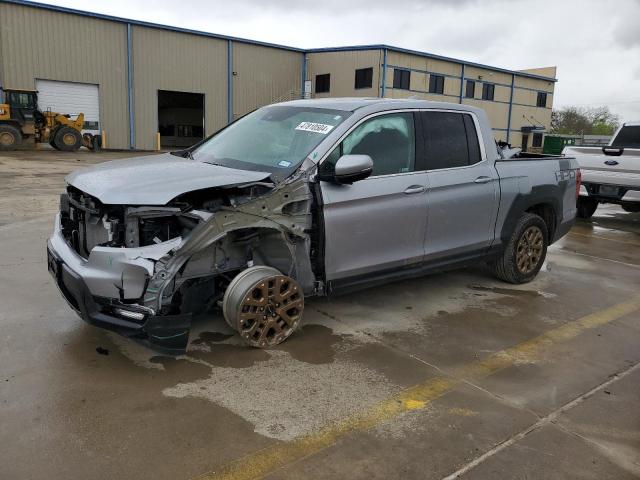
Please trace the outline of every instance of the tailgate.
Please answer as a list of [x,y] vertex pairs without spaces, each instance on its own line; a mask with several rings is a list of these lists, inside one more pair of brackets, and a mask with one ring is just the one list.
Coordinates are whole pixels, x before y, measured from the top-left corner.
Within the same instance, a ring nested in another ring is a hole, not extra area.
[[[613,155],[604,155],[602,148],[590,147],[571,147],[564,150],[567,155],[574,155],[582,171],[582,181],[585,183],[600,183],[636,187],[640,187],[640,149],[624,149],[623,154]],[[600,151],[599,155],[592,153],[596,150]],[[585,154],[585,152],[590,152],[590,154]]]

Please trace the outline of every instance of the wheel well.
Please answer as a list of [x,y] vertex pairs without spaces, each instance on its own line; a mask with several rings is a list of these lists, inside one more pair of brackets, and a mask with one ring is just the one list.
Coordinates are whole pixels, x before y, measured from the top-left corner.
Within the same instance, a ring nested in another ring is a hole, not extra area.
[[17,129],[21,134],[22,136],[22,129],[20,123],[16,121],[12,120],[5,120],[0,122],[0,125],[5,125],[13,127]]
[[541,217],[545,223],[547,227],[548,235],[548,240],[550,244],[554,237],[556,225],[556,214],[555,210],[552,205],[546,203],[542,203],[531,206],[526,211],[526,212],[535,214]]

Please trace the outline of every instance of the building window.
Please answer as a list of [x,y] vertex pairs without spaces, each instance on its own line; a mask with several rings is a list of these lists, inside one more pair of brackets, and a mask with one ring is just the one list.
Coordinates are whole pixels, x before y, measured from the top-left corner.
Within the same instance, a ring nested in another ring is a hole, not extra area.
[[541,133],[533,133],[532,143],[532,147],[542,147],[543,139],[543,134]]
[[467,80],[466,83],[466,88],[465,97],[468,98],[474,98],[475,96],[475,81],[471,80]]
[[429,93],[433,93],[442,94],[444,93],[444,76],[431,74],[429,80]]
[[537,107],[546,107],[547,103],[547,92],[538,92],[537,95],[537,104],[536,102]]
[[393,88],[395,89],[399,89],[410,90],[410,70],[400,69],[394,69]]
[[315,86],[315,93],[326,93],[330,91],[330,74],[322,74],[316,75]]
[[493,101],[494,99],[494,94],[495,86],[494,84],[484,83],[483,86],[482,95],[482,99],[484,100],[488,100]]
[[373,66],[368,68],[358,69],[355,72],[355,89],[363,89],[372,87],[373,71]]

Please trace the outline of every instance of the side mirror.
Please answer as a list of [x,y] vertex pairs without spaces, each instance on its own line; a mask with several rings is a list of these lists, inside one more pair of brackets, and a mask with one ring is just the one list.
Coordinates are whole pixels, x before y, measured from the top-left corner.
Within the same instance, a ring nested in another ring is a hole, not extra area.
[[373,170],[373,162],[370,156],[366,155],[344,155],[338,159],[335,166],[334,181],[340,184],[350,184],[356,181],[363,180],[370,176]]

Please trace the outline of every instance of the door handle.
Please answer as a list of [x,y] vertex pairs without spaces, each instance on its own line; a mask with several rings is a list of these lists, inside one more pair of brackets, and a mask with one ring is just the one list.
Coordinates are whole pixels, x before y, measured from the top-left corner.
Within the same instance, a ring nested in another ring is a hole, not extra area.
[[492,178],[487,176],[480,176],[474,180],[474,183],[479,184],[483,184],[492,181]]
[[413,185],[411,186],[406,188],[404,191],[405,194],[412,194],[423,193],[427,190],[425,186],[417,185]]

